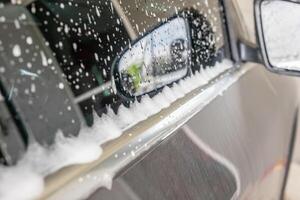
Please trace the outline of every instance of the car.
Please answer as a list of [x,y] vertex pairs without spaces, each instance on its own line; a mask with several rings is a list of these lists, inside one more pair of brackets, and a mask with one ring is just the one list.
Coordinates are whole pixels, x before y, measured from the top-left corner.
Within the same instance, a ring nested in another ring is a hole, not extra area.
[[235,0],[231,1],[213,0],[198,1],[168,0],[103,0],[99,1],[59,0],[0,0],[0,161],[0,199],[101,199],[112,200],[141,199],[145,200],[196,199],[283,199],[297,131],[298,109],[298,91],[300,64],[299,31],[300,5],[298,1],[282,0]]

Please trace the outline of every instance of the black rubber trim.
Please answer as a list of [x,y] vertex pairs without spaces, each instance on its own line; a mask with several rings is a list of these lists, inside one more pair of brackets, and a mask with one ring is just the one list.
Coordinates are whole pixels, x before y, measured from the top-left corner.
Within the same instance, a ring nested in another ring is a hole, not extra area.
[[296,113],[295,111],[294,118],[292,127],[292,131],[289,146],[288,158],[287,160],[286,169],[284,177],[283,185],[281,190],[280,199],[283,200],[284,200],[284,197],[287,183],[290,169],[290,167],[292,160],[294,149],[297,134],[298,120],[299,108],[297,108]]

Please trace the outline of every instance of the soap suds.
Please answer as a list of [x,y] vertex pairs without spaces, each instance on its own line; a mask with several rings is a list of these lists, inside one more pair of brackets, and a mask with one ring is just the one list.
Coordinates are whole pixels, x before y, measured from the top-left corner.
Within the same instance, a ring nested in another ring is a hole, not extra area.
[[17,167],[12,167],[8,168],[0,167],[0,199],[7,200],[16,200],[21,199],[26,200],[35,199],[39,197],[39,196],[43,191],[44,185],[44,181],[43,176],[38,175],[33,169],[24,167],[22,166],[15,166]]
[[217,63],[214,67],[205,69],[190,76],[176,83],[171,87],[166,87],[158,94],[151,98],[147,94],[142,98],[140,102],[136,101],[130,105],[130,108],[121,105],[116,115],[111,108],[108,108],[108,113],[101,116],[101,118],[94,114],[94,123],[93,127],[82,127],[78,137],[65,138],[60,131],[57,134],[55,142],[52,146],[44,147],[38,144],[31,144],[23,158],[13,167],[0,167],[0,199],[21,199],[34,199],[43,192],[44,177],[66,166],[74,164],[80,164],[92,162],[100,157],[102,153],[101,145],[109,141],[120,137],[123,131],[136,124],[159,112],[163,109],[169,106],[179,98],[184,97],[184,95],[199,87],[203,86],[208,83],[211,79],[216,77],[221,73],[228,69],[233,67],[232,61],[226,60],[221,63]]

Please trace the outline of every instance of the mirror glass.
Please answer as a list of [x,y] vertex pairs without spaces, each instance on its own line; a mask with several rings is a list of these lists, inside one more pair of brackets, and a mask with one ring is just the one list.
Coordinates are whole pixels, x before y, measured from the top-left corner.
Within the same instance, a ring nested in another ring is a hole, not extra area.
[[178,80],[186,76],[190,68],[191,62],[191,51],[190,38],[188,24],[184,18],[177,17],[159,26],[129,47],[116,63],[114,71],[115,71],[115,77],[117,77],[115,81],[117,89],[126,96],[138,96],[154,90]]
[[261,13],[262,31],[264,38],[265,45],[268,59],[272,67],[291,70],[300,70],[300,4],[295,2],[290,1],[276,0],[266,0],[261,3]]

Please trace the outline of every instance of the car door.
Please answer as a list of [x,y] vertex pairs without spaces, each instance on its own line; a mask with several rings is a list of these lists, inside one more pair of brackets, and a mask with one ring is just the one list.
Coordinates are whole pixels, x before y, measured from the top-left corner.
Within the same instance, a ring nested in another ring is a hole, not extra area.
[[[20,28],[14,20],[1,20],[3,33],[10,27],[9,35],[2,34],[0,42],[3,62],[1,80],[1,92],[11,114],[19,116],[14,121],[22,136],[22,149],[33,140],[40,144],[55,145],[57,130],[62,128],[65,136],[77,139],[79,145],[69,149],[68,157],[61,157],[55,154],[60,162],[46,167],[48,160],[41,159],[45,165],[35,165],[44,177],[45,188],[39,198],[46,199],[188,199],[279,199],[284,187],[297,118],[296,79],[272,74],[264,69],[263,65],[243,61],[239,47],[240,42],[249,43],[252,32],[240,13],[254,11],[240,9],[236,2],[210,1],[114,0],[108,1],[39,0],[22,2],[17,4],[3,3],[5,19],[27,16]],[[19,71],[34,78],[23,79],[15,86],[13,81],[21,75],[14,70],[22,63],[27,71]],[[41,81],[40,92],[36,97],[32,89],[33,81]],[[141,70],[150,66],[153,77],[140,77]],[[183,66],[177,51],[178,47],[187,57]],[[129,60],[130,64],[123,79],[122,63]],[[14,49],[15,37],[20,37],[23,47]],[[27,103],[33,98],[40,105],[34,109]],[[35,79],[35,72],[45,68],[40,79]],[[33,49],[22,58],[28,44]],[[184,69],[185,73],[174,80],[175,76]],[[38,132],[51,124],[43,135]],[[93,148],[96,140],[96,146],[102,146],[103,151]],[[91,149],[100,152],[95,157]],[[5,60],[7,51],[11,57]],[[14,94],[11,102],[10,90]],[[189,51],[181,50],[184,45]],[[37,118],[44,123],[36,123]],[[32,64],[38,69],[33,71]],[[137,67],[141,59],[143,64]],[[34,27],[27,28],[28,24]]]
[[[271,74],[263,69],[261,65],[250,63],[242,63],[240,68],[246,70],[245,74],[224,92],[213,100],[202,110],[194,116],[177,131],[158,145],[149,153],[139,160],[131,167],[120,174],[113,184],[112,191],[100,189],[92,195],[90,199],[118,199],[122,198],[129,199],[277,199],[281,198],[288,164],[288,160],[297,118],[297,97],[292,94],[295,89],[296,79]],[[249,19],[245,22],[240,13],[253,13],[251,6],[246,9],[239,9],[254,2],[243,2],[226,5],[228,17],[239,16],[241,21],[234,21],[241,27],[236,27],[241,32],[236,32],[237,40],[246,39],[251,43],[254,31]],[[134,16],[136,12],[147,8],[147,4],[132,2],[129,9],[130,16]],[[136,11],[131,11],[136,7],[141,8]],[[154,5],[161,5],[158,0]],[[134,21],[135,25],[139,26],[138,21]],[[217,7],[209,5],[212,10]],[[139,21],[145,18],[138,17]],[[231,9],[237,6],[237,10]],[[160,8],[164,6],[156,6]]]
[[[69,192],[74,188],[86,185],[93,184],[92,177],[101,179],[95,186],[103,185],[101,178],[103,174],[114,174],[115,179],[112,184],[111,191],[101,188],[89,197],[93,199],[233,199],[237,198],[246,199],[260,198],[265,199],[279,198],[281,194],[288,162],[289,148],[293,132],[293,124],[297,115],[296,100],[292,92],[295,88],[295,79],[273,75],[263,69],[261,65],[250,63],[240,63],[239,56],[235,54],[239,38],[251,41],[247,27],[252,27],[245,22],[239,14],[245,10],[240,10],[237,4],[228,4],[222,5],[219,1],[196,2],[135,1],[125,2],[112,1],[112,4],[123,21],[131,39],[138,39],[168,18],[182,10],[193,8],[208,18],[218,38],[216,45],[219,52],[219,62],[227,58],[235,61],[232,66],[233,71],[228,77],[235,77],[232,83],[226,82],[212,82],[206,87],[202,87],[191,92],[158,114],[142,122],[125,132],[124,136],[114,143],[117,150],[106,159],[98,164],[91,170],[85,171],[84,167],[80,168],[84,174],[79,176],[80,183],[72,181],[63,189],[54,194],[53,197],[62,197],[70,193],[71,197],[82,194],[86,197],[91,194],[83,189],[74,194]],[[229,18],[236,17],[235,21],[227,22],[225,16]],[[218,87],[213,92],[209,95],[209,87]]]

